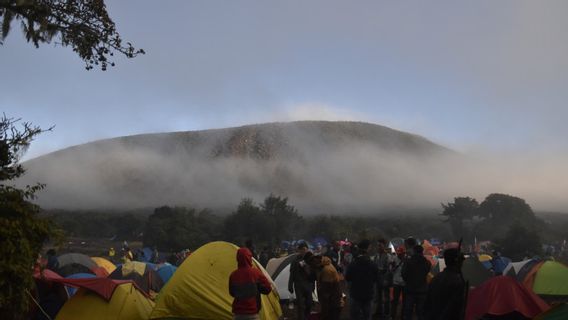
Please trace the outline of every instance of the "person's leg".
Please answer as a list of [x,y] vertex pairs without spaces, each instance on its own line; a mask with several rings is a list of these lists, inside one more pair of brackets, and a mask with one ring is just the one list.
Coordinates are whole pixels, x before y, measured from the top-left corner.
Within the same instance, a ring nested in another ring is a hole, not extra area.
[[305,299],[305,318],[308,319],[311,313],[313,302],[313,298],[311,290],[310,292],[306,291],[305,293],[304,291]]
[[353,320],[361,320],[361,307],[359,301],[355,300],[356,299],[351,298],[349,302],[349,309],[350,319]]
[[404,319],[408,319],[412,320],[413,319],[413,315],[414,303],[415,303],[414,299],[414,295],[407,292],[405,295],[403,310],[403,315]]
[[376,285],[375,290],[375,300],[374,298],[376,305],[374,315],[374,317],[378,319],[384,314],[383,307],[383,293],[382,280],[379,279],[379,280]]
[[383,298],[383,302],[384,308],[383,307],[384,315],[386,316],[390,315],[390,287],[386,286],[388,287],[383,287],[383,294],[384,294]]
[[297,319],[300,320],[304,320],[305,314],[305,298],[302,291],[300,290],[295,290],[296,298],[296,307]]
[[416,298],[416,309],[417,319],[420,320],[424,320],[425,318],[424,307],[426,299],[426,294],[419,294],[421,295],[416,295],[415,300]]
[[393,287],[393,295],[391,303],[391,315],[393,320],[395,320],[397,315],[398,310],[397,310],[401,296],[401,293],[402,287],[396,285],[394,286]]
[[362,302],[362,319],[366,320],[370,320],[371,319],[372,307],[372,299],[367,301]]

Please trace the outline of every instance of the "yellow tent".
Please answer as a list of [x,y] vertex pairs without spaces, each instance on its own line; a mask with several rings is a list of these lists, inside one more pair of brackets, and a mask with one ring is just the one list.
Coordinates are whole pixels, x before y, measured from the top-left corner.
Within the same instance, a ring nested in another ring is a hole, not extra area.
[[116,267],[113,263],[108,260],[104,258],[98,257],[91,257],[91,258],[98,266],[104,268],[110,275],[116,268]]
[[478,260],[481,262],[484,262],[489,261],[493,259],[490,255],[486,254],[482,254],[478,256]]
[[[161,291],[157,298],[156,305],[151,315],[151,319],[165,318],[204,319],[213,319],[217,320],[232,319],[231,307],[233,299],[229,293],[228,287],[230,273],[237,269],[236,255],[238,247],[230,243],[218,241],[209,243],[201,247],[188,257]],[[265,320],[278,319],[282,313],[277,292],[273,284],[273,291],[268,295],[262,295],[262,307],[260,313],[261,319]],[[265,276],[272,282],[270,277],[255,259],[254,265],[264,272]]]
[[107,301],[94,292],[84,289],[79,289],[75,295],[69,300],[64,305],[57,315],[56,320],[79,319],[91,320],[102,319],[110,320],[115,319],[127,320],[142,319],[149,319],[151,313],[155,303],[148,298],[130,283],[126,283],[116,287],[110,301]]

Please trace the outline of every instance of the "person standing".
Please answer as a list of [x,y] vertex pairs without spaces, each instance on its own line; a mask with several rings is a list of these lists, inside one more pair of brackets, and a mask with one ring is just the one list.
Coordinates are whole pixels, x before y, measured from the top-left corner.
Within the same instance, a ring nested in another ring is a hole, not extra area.
[[377,253],[374,260],[378,270],[378,278],[376,288],[376,298],[375,296],[376,306],[375,317],[382,319],[389,316],[390,312],[390,288],[392,285],[392,274],[390,269],[391,261],[390,255],[387,251],[387,241],[384,239],[378,239]]
[[403,265],[405,258],[405,250],[403,246],[396,249],[396,255],[393,259],[392,265],[391,269],[393,274],[393,295],[391,305],[391,315],[393,320],[396,320],[399,302],[402,296],[403,303],[404,305],[404,291],[405,283],[402,277],[402,271]]
[[289,292],[296,295],[297,319],[300,320],[308,319],[310,314],[313,301],[312,294],[314,290],[314,277],[308,264],[307,261],[312,255],[308,250],[308,246],[304,241],[297,245],[297,255],[290,265],[290,275],[288,285]]
[[402,276],[405,282],[405,297],[403,309],[403,315],[404,319],[413,319],[413,314],[416,314],[418,320],[424,320],[424,306],[428,289],[427,276],[431,268],[431,264],[423,255],[423,246],[418,245],[413,248],[413,254],[404,263],[402,269]]
[[331,259],[326,256],[313,256],[310,262],[310,265],[316,274],[318,298],[321,307],[320,320],[339,320],[342,307],[343,307],[343,292],[341,286],[341,277],[333,265]]
[[232,272],[229,279],[229,293],[234,299],[232,304],[233,320],[256,320],[260,319],[258,314],[261,308],[261,294],[269,294],[272,289],[269,281],[260,270],[252,267],[252,254],[248,248],[240,248],[237,252],[237,257],[238,269]]
[[353,261],[347,268],[346,272],[345,279],[350,285],[349,294],[350,292],[350,320],[369,320],[371,316],[371,308],[375,286],[378,279],[378,270],[376,265],[371,260],[368,254],[370,243],[370,241],[365,239],[360,242],[358,247],[359,249],[358,254]]
[[462,310],[464,310],[465,296],[465,282],[461,274],[461,269],[464,259],[464,255],[455,248],[444,250],[444,259],[447,267],[440,273],[435,276],[430,284],[426,302],[426,319],[431,320],[445,320],[460,319],[462,315]]

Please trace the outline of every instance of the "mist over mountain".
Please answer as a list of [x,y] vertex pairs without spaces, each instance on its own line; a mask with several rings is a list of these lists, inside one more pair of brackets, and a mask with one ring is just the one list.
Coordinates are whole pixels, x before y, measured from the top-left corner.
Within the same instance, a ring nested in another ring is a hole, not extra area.
[[374,213],[387,210],[440,209],[440,202],[464,195],[482,198],[492,192],[510,193],[525,198],[531,204],[537,202],[541,208],[566,208],[559,193],[554,191],[560,186],[543,188],[550,177],[560,178],[552,166],[532,166],[529,172],[525,166],[502,157],[477,158],[455,152],[419,136],[364,122],[299,121],[286,123],[269,123],[222,129],[137,135],[97,141],[61,150],[24,162],[27,172],[19,184],[44,183],[48,186],[39,194],[38,203],[45,208],[76,209],[123,209],[177,205],[226,210],[233,210],[244,196],[260,201],[270,193],[286,196],[304,213]]
[[368,123],[350,122],[301,121],[288,123],[270,123],[223,129],[138,135],[97,141],[60,150],[25,162],[27,173],[20,183],[41,182],[47,184],[47,189],[39,194],[38,203],[47,208],[128,208],[165,205],[190,205],[213,208],[233,208],[243,196],[259,200],[271,193],[288,196],[292,202],[301,208],[318,211],[364,210],[391,207],[412,207],[438,203],[438,198],[416,194],[424,179],[423,175],[435,174],[437,159],[457,156],[454,152],[419,136]]

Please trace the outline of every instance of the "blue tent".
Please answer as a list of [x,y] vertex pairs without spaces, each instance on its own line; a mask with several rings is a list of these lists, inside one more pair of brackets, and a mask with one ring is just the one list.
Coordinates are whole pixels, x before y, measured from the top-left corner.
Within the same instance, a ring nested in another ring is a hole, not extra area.
[[[94,278],[97,276],[96,275],[85,273],[75,273],[77,274],[73,274],[66,277],[64,278],[71,279],[79,279],[90,278]],[[77,288],[66,286],[65,287],[65,288],[69,296],[70,297],[74,295],[76,293],[77,289]]]
[[177,269],[177,267],[172,265],[168,263],[166,263],[158,267],[157,272],[165,284],[166,284],[173,275]]
[[152,260],[153,252],[152,248],[146,247],[142,249],[143,254],[142,261],[144,262],[148,262]]
[[511,259],[505,257],[497,256],[499,257],[494,257],[491,261],[493,269],[497,274],[503,274],[504,270],[505,270],[509,263],[511,263]]

